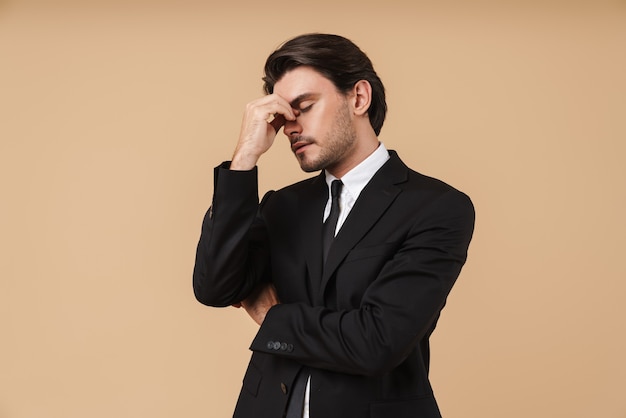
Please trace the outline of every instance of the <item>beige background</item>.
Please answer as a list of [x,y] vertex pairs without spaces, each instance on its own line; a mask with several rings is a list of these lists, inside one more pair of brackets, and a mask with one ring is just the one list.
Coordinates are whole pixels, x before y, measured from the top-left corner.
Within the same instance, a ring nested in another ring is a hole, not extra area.
[[[317,1],[313,2],[61,1],[53,2],[3,1],[0,10],[0,418],[221,417],[231,416],[256,326],[240,310],[206,308],[193,300],[191,274],[200,224],[212,193],[212,167],[231,156],[244,104],[260,95],[263,60],[279,43],[296,34],[313,31],[340,33],[356,41],[370,56],[388,89],[389,116],[380,138],[413,168],[451,183],[473,197],[477,210],[477,227],[468,262],[450,298],[433,340],[432,379],[445,418],[626,417],[625,311],[626,187],[626,2],[486,2]],[[261,163],[261,189],[276,188],[303,177],[282,136]]]

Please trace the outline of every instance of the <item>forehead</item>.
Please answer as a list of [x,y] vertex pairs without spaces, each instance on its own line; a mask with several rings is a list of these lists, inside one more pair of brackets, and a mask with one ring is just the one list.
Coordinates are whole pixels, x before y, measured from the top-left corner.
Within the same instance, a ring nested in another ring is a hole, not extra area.
[[274,92],[288,101],[290,101],[304,94],[314,94],[337,93],[337,90],[332,82],[313,68],[306,66],[299,66],[287,72],[275,83]]

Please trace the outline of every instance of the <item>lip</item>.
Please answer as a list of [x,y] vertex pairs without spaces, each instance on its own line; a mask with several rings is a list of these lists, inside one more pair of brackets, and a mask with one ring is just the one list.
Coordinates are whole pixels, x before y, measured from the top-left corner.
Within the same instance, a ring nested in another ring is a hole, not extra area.
[[300,141],[295,143],[291,146],[293,154],[297,154],[303,152],[304,152],[304,150],[309,144],[310,146],[310,142]]

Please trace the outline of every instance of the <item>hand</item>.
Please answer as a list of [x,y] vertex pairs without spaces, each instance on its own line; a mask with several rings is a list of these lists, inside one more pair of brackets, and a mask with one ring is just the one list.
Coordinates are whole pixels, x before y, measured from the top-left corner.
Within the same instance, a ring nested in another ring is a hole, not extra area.
[[290,104],[283,98],[275,94],[271,94],[251,102],[246,107],[242,123],[239,140],[233,156],[230,168],[234,170],[249,170],[253,168],[262,154],[266,152],[271,146],[279,129],[284,126],[287,120],[295,120],[296,116]]
[[254,290],[250,296],[238,304],[234,304],[235,307],[243,307],[251,318],[259,325],[261,325],[267,313],[271,307],[279,303],[276,291],[274,285],[270,283],[263,283]]

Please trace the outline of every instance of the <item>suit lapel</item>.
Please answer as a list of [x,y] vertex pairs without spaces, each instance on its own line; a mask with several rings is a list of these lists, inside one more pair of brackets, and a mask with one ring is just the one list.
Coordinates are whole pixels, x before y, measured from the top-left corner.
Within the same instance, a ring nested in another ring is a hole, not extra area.
[[296,216],[300,219],[298,222],[302,229],[302,241],[303,249],[309,275],[308,280],[308,290],[311,302],[314,302],[318,293],[322,275],[322,252],[321,227],[324,208],[328,198],[328,192],[323,171],[312,183],[311,187],[302,190],[298,198],[298,204],[299,212]]
[[[323,275],[319,294],[322,299],[326,287],[331,277],[348,253],[377,222],[402,190],[396,185],[407,180],[407,169],[395,152],[390,151],[390,158],[374,176],[360,194],[348,217],[340,229],[331,246],[326,264],[323,269]],[[319,242],[319,248],[321,248],[321,238]]]

